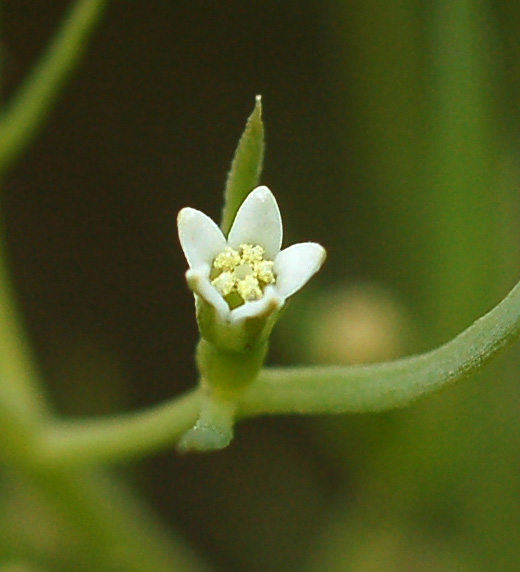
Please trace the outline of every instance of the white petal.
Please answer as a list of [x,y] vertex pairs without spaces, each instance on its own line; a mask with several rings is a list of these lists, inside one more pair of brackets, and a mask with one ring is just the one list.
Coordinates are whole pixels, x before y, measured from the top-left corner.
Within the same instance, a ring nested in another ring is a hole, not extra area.
[[260,245],[265,249],[266,257],[272,259],[278,254],[282,241],[282,224],[280,212],[275,198],[271,191],[265,186],[259,186],[250,193],[239,208],[228,237],[228,242],[233,248],[237,248],[240,244],[247,243],[255,245]]
[[226,241],[220,229],[210,218],[200,211],[188,207],[183,209],[178,213],[177,222],[179,239],[186,258],[191,268],[196,267],[201,264],[205,264],[210,265],[217,254],[221,252],[226,246]]
[[274,271],[276,275],[276,288],[283,299],[287,298],[303,287],[306,283],[319,269],[325,260],[326,254],[325,250],[320,244],[310,242],[293,245],[285,249],[278,254],[274,261]]
[[267,316],[283,306],[284,300],[280,298],[279,294],[273,286],[268,286],[264,292],[264,296],[259,300],[246,303],[231,311],[231,319],[235,323],[244,319],[259,316]]
[[189,288],[195,293],[202,297],[206,302],[210,304],[215,308],[221,319],[225,319],[229,318],[230,310],[227,303],[209,280],[209,266],[205,265],[203,266],[199,266],[197,270],[188,270],[186,273],[186,278]]

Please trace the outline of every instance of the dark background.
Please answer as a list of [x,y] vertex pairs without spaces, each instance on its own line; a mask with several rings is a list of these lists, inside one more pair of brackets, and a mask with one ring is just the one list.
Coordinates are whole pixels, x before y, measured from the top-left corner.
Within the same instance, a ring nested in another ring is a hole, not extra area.
[[[208,2],[111,2],[83,62],[67,86],[43,133],[6,179],[4,207],[12,269],[30,335],[57,412],[66,416],[103,414],[147,407],[192,387],[196,379],[192,355],[197,336],[192,297],[184,283],[185,262],[176,235],[175,216],[187,204],[218,219],[227,169],[256,94],[262,94],[267,135],[267,156],[262,181],[276,193],[285,223],[285,244],[313,239],[328,248],[328,262],[304,293],[295,298],[273,339],[270,363],[375,361],[429,348],[449,338],[497,302],[517,280],[520,256],[518,171],[520,11],[508,2],[448,1]],[[261,419],[241,424],[231,448],[216,454],[180,457],[170,450],[125,468],[129,478],[159,514],[220,570],[257,572],[267,570],[478,570],[516,571],[520,554],[517,539],[520,519],[518,347],[514,348],[489,374],[404,411],[381,415]],[[43,50],[69,3],[20,0],[3,3],[3,91],[8,98]]]

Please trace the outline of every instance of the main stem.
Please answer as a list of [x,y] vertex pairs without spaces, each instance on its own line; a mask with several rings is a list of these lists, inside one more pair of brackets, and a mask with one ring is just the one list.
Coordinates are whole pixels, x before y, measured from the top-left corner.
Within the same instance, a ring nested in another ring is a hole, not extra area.
[[265,414],[310,414],[383,411],[405,406],[419,399],[449,386],[477,372],[503,349],[513,343],[520,335],[520,281],[497,306],[452,340],[430,352],[390,362],[364,366],[325,366],[266,369],[244,394],[238,414],[247,417]]
[[[454,339],[433,351],[391,362],[364,366],[326,366],[316,367],[270,368],[261,371],[257,379],[239,395],[237,417],[252,417],[264,414],[317,414],[380,411],[402,407],[476,373],[479,369],[520,336],[520,283],[518,283],[503,301]],[[165,447],[179,437],[195,421],[204,396],[199,391],[170,401],[144,412],[131,413],[106,419],[70,422],[51,426],[42,437],[40,460],[45,464],[66,463],[72,465],[115,461],[138,456]],[[134,446],[135,435],[140,435]]]
[[95,570],[113,572],[124,569],[130,572],[160,572],[202,570],[201,564],[189,550],[173,537],[166,541],[166,534],[145,509],[139,506],[135,499],[120,490],[121,484],[100,475],[79,473],[63,467],[55,468],[51,462],[45,467],[37,462],[42,435],[51,421],[48,404],[44,398],[38,373],[21,322],[7,268],[5,241],[0,229],[0,459],[19,474],[21,483],[27,480],[36,487],[73,528],[80,539],[78,556]]

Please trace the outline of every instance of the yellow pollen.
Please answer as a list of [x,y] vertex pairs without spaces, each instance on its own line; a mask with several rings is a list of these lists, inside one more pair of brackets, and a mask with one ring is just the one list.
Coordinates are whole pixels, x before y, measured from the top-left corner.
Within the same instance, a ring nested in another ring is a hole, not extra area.
[[213,263],[213,268],[220,270],[227,270],[232,271],[241,261],[241,257],[237,251],[230,247],[226,247],[215,259]]
[[252,246],[248,244],[244,244],[240,246],[241,257],[243,262],[247,262],[251,264],[265,260],[264,259],[264,249],[259,245]]
[[248,275],[243,279],[238,281],[237,286],[237,291],[238,293],[244,301],[253,301],[261,298],[262,294],[262,290],[260,289],[259,282],[253,275]]
[[228,246],[214,258],[210,276],[212,284],[227,300],[231,307],[235,307],[246,302],[261,299],[266,285],[275,283],[276,279],[274,272],[274,261],[264,259],[265,253],[263,247],[259,245],[241,244],[236,250]]
[[232,273],[227,271],[224,271],[213,280],[212,283],[223,296],[227,296],[234,290],[235,286],[235,279]]
[[253,272],[259,281],[263,282],[266,284],[273,283],[275,280],[273,270],[274,262],[269,260],[261,260],[263,261],[256,262],[253,266]]

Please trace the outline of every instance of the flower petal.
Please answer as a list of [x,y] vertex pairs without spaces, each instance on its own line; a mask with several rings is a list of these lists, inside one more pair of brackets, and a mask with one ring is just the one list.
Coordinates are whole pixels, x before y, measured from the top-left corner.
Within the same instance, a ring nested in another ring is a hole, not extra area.
[[278,254],[282,241],[282,222],[280,212],[275,198],[271,191],[265,186],[259,186],[250,193],[239,208],[228,237],[228,243],[234,248],[245,243],[262,246],[265,250],[266,257],[272,259]]
[[265,290],[262,298],[255,301],[247,302],[231,311],[231,320],[236,323],[246,318],[265,316],[266,317],[276,310],[283,306],[284,300],[279,295],[276,289],[272,286],[268,286]]
[[221,252],[226,246],[226,241],[220,229],[210,218],[200,211],[188,207],[183,209],[178,213],[177,222],[179,239],[186,258],[190,267],[193,268],[201,264],[205,264],[210,265],[217,254]]
[[278,254],[274,261],[274,269],[276,276],[276,288],[278,292],[284,299],[289,297],[304,286],[309,279],[317,272],[325,260],[326,252],[322,246],[316,243],[310,242],[294,244],[285,249]]
[[222,320],[228,318],[230,314],[230,310],[228,304],[221,295],[211,283],[209,280],[209,266],[206,265],[200,266],[195,270],[189,269],[186,273],[186,280],[190,289],[196,294],[200,296],[208,303],[214,307]]

